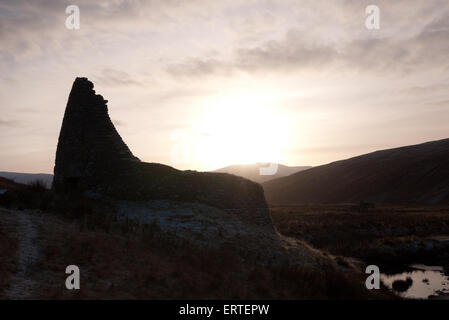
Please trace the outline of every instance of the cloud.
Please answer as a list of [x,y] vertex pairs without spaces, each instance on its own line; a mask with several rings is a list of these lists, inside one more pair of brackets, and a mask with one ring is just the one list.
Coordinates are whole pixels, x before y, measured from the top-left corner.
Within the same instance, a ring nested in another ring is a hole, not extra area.
[[234,67],[230,62],[223,61],[215,59],[188,58],[184,62],[176,64],[170,64],[166,66],[166,71],[170,74],[176,77],[179,76],[199,76],[213,74],[226,74],[230,75],[233,71]]
[[105,85],[114,86],[143,86],[143,83],[137,80],[136,76],[133,76],[126,72],[121,70],[105,68],[100,75],[94,76],[94,81],[97,81]]
[[439,83],[435,84],[422,86],[414,86],[398,90],[396,93],[398,93],[408,95],[415,97],[420,96],[429,96],[440,93],[444,93],[449,92],[449,83]]
[[[173,76],[196,77],[207,75],[229,76],[237,72],[273,72],[300,71],[312,68],[316,69],[337,68],[339,72],[354,71],[370,72],[407,73],[423,68],[432,68],[439,64],[448,69],[447,54],[449,47],[449,15],[444,1],[409,2],[402,4],[389,1],[379,1],[383,18],[380,31],[376,33],[365,30],[363,25],[364,17],[363,2],[339,1],[338,4],[319,1],[304,1],[300,4],[287,0],[274,3],[261,1],[233,1],[216,3],[202,0],[188,1],[141,1],[137,0],[103,1],[77,0],[81,15],[81,28],[78,32],[65,29],[65,8],[71,1],[44,0],[36,2],[18,1],[0,1],[0,59],[1,69],[40,57],[65,60],[72,56],[88,59],[85,53],[90,51],[95,59],[101,59],[101,51],[108,55],[118,50],[133,52],[127,48],[114,48],[119,39],[125,45],[144,45],[135,39],[145,40],[144,34],[173,42],[186,41],[186,51],[170,51],[175,59],[159,66]],[[105,80],[111,85],[137,85],[135,79],[123,78],[119,70],[106,70],[97,77]],[[207,39],[213,49],[223,53],[215,58],[189,49],[204,45],[203,39]],[[157,43],[154,52],[163,47],[165,43]],[[204,27],[215,28],[208,31]],[[166,50],[160,56],[165,56]]]
[[229,75],[237,71],[242,71],[251,73],[261,71],[275,72],[298,71],[310,69],[318,70],[326,68],[336,68],[341,71],[371,72],[389,74],[395,73],[402,74],[425,69],[440,69],[449,67],[449,29],[430,30],[426,28],[421,33],[414,37],[400,41],[394,38],[380,39],[358,39],[344,45],[340,48],[330,46],[325,44],[307,45],[302,44],[300,35],[288,36],[282,41],[271,41],[259,47],[247,49],[243,48],[235,51],[235,59],[227,60],[191,58],[179,64],[168,65],[167,70],[170,74],[177,76],[199,76],[212,74]]
[[0,119],[0,127],[4,127],[11,128],[18,127],[20,124],[20,122],[15,120],[8,120]]
[[[343,28],[348,39],[340,39],[336,36],[337,41],[328,39],[328,34],[324,33],[312,38],[304,28],[291,28],[285,32],[283,38],[278,40],[268,40],[256,46],[250,47],[243,46],[235,49],[229,57],[215,59],[196,57],[168,65],[165,70],[173,76],[194,77],[198,76],[215,75],[227,76],[239,72],[255,73],[260,72],[299,72],[311,69],[315,71],[324,70],[343,72],[356,72],[400,76],[421,70],[442,69],[449,69],[449,10],[441,10],[431,18],[426,19],[431,22],[423,23],[417,22],[414,28],[420,27],[414,32],[391,32],[391,30],[379,30],[378,33],[366,30],[362,27],[354,28]],[[436,4],[430,4],[429,8],[435,8]],[[397,9],[399,15],[404,15],[402,11]]]
[[[216,11],[220,5],[203,0],[192,0],[188,2],[172,0],[166,1],[121,0],[113,1],[101,0],[97,1],[79,0],[75,2],[68,0],[49,0],[33,1],[17,0],[13,1],[5,0],[0,0],[0,41],[2,45],[0,49],[0,56],[17,61],[28,58],[45,56],[45,54],[54,54],[76,48],[84,49],[96,42],[102,43],[136,34],[160,32],[175,28],[181,22],[198,22],[209,18],[206,13]],[[65,12],[66,6],[77,4],[80,10],[80,29],[76,31],[66,29],[65,22],[67,16]]]
[[317,44],[309,45],[303,45],[301,42],[301,36],[294,33],[294,31],[289,31],[283,41],[271,41],[260,47],[248,49],[239,49],[236,53],[237,58],[234,64],[238,69],[250,72],[262,70],[279,70],[284,71],[303,68],[324,66],[337,59],[338,53],[335,49],[329,46]]

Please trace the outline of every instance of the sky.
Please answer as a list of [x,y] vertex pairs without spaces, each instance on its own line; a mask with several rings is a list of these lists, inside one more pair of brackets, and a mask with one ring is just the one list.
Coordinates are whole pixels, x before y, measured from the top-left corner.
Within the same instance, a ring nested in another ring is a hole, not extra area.
[[[449,1],[429,0],[344,0],[332,1],[308,0],[154,1],[123,0],[109,1],[44,0],[40,1],[0,1],[0,171],[52,173],[58,136],[69,92],[76,76],[84,76],[94,82],[96,92],[108,100],[109,114],[121,136],[136,156],[143,161],[164,163],[180,169],[211,170],[237,163],[277,162],[289,165],[319,165],[377,150],[441,139],[449,137]],[[67,5],[77,5],[80,12],[80,29],[67,29]],[[379,29],[368,29],[364,23],[368,16],[365,10],[370,4],[379,7]]]

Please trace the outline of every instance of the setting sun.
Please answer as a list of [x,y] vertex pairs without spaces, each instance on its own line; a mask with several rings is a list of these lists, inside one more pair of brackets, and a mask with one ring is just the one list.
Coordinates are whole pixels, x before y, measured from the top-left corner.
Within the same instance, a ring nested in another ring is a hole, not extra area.
[[[238,92],[217,95],[203,102],[191,132],[181,132],[177,135],[178,143],[178,157],[173,156],[172,160],[180,166],[186,165],[190,162],[190,167],[197,167],[209,170],[232,164],[241,164],[259,162],[280,162],[283,151],[287,144],[288,138],[288,120],[281,115],[271,103],[271,97],[267,96],[262,93],[247,94]],[[181,155],[182,150],[190,150],[190,154]]]

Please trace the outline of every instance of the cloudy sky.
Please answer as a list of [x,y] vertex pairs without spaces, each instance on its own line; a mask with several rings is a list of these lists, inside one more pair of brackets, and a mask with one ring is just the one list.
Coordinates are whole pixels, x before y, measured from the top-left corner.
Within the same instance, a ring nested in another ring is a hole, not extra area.
[[[48,0],[36,1],[5,1],[0,1],[0,171],[52,172],[58,135],[70,88],[76,76],[85,76],[94,82],[96,91],[108,100],[109,113],[122,137],[137,157],[148,162],[159,162],[183,169],[212,170],[229,164],[261,161],[275,161],[290,165],[318,165],[376,150],[449,137],[449,1],[387,0],[350,0],[328,1],[313,0],[215,1],[204,0],[182,1],[75,1]],[[365,8],[372,3],[380,8],[380,30],[367,30]],[[76,4],[80,10],[80,30],[66,29],[66,6]]]

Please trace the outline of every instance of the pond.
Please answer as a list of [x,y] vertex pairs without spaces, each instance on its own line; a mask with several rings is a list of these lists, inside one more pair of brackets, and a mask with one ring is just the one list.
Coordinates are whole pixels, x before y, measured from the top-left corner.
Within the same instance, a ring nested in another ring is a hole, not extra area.
[[380,279],[387,287],[400,297],[407,299],[449,299],[449,278],[445,273],[444,267],[438,266],[429,266],[422,264],[413,264],[406,267],[404,271],[396,273],[381,273]]

